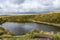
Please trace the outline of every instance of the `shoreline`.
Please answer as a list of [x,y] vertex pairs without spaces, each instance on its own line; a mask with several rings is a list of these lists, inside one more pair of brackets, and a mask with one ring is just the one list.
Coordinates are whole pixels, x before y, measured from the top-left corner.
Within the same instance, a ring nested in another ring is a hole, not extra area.
[[45,22],[38,21],[32,20],[32,22],[39,23],[43,24],[48,25],[59,27],[60,27],[60,24],[51,23]]

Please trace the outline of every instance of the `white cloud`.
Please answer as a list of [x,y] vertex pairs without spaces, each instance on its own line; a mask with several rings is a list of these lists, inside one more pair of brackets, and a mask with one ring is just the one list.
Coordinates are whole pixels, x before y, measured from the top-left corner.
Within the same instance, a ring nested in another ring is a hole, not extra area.
[[60,0],[0,0],[0,8],[1,6],[0,12],[3,12],[1,11],[6,12],[34,12],[32,11],[39,12],[50,11],[56,9],[60,9]]
[[52,3],[54,4],[53,7],[58,8],[60,7],[60,0],[56,0]]

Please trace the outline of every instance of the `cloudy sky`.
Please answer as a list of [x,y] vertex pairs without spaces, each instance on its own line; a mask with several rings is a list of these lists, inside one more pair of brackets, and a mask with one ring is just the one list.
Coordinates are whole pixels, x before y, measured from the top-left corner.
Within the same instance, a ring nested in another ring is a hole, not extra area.
[[0,12],[39,12],[52,11],[56,11],[60,10],[60,0],[0,0]]

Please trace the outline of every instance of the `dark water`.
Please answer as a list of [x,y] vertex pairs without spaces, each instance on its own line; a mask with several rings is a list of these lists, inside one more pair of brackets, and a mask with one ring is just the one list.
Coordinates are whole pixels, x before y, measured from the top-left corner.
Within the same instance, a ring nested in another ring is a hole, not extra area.
[[10,31],[12,33],[17,35],[20,34],[28,32],[34,29],[37,29],[41,31],[41,30],[44,31],[49,31],[50,32],[51,31],[56,32],[60,32],[60,28],[52,26],[42,24],[32,23],[17,23],[11,22],[7,22],[2,25],[2,26],[6,29]]

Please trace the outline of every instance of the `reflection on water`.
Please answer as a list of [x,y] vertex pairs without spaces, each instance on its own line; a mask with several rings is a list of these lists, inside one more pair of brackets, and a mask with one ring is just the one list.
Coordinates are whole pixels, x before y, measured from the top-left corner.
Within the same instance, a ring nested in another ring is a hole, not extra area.
[[33,23],[19,23],[11,22],[7,22],[2,25],[5,29],[6,29],[10,31],[12,33],[18,35],[16,34],[20,34],[28,32],[34,29],[42,30],[45,31],[49,31],[60,32],[60,29],[56,27],[46,25]]

